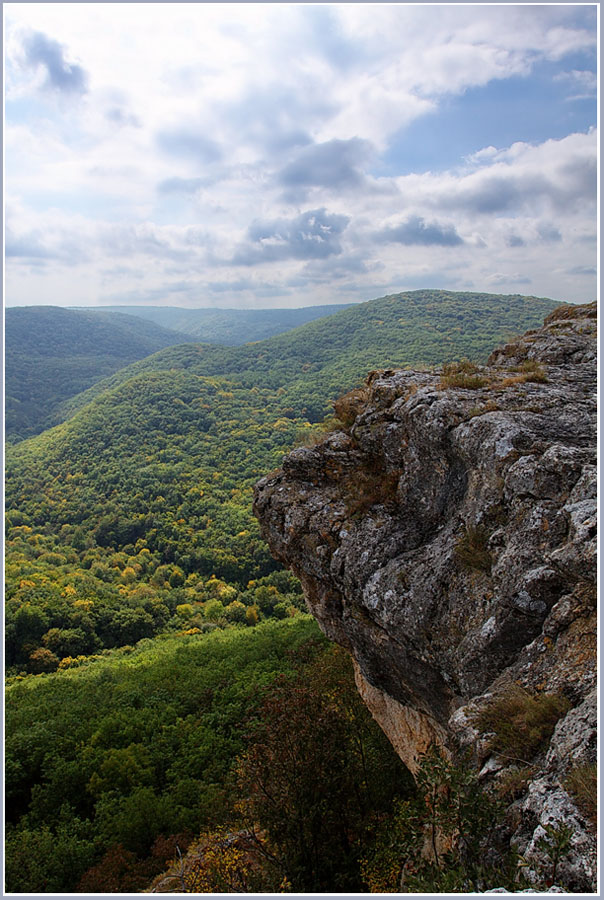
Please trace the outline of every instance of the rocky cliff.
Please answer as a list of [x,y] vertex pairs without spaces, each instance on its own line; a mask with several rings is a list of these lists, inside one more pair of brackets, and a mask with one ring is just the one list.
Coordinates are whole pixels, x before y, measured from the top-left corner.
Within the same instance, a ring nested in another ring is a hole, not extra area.
[[[432,372],[390,371],[370,373],[365,385],[335,404],[341,425],[314,446],[297,448],[284,459],[283,470],[262,480],[255,489],[255,511],[273,554],[301,578],[309,608],[328,637],[347,648],[354,659],[359,689],[373,714],[412,771],[422,751],[434,740],[450,753],[469,752],[484,782],[499,788],[508,805],[506,828],[528,863],[536,865],[547,825],[567,825],[573,833],[558,872],[571,891],[595,891],[595,833],[585,807],[571,787],[578,772],[587,772],[596,755],[596,306],[561,307],[546,318],[544,326],[493,353],[483,368],[461,362]],[[529,703],[540,697],[559,705],[552,737],[510,755],[498,741],[492,715],[514,696]]]

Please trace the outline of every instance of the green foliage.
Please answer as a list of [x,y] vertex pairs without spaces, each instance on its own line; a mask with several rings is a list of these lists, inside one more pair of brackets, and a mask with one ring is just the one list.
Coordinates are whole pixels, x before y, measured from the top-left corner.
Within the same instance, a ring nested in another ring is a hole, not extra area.
[[334,304],[299,308],[267,309],[232,309],[132,306],[121,306],[90,308],[93,312],[113,312],[136,316],[166,328],[173,329],[201,341],[231,346],[260,341],[322,317],[329,316],[348,308],[351,304]]
[[474,773],[463,766],[454,765],[435,746],[422,757],[416,777],[417,793],[413,798],[397,803],[393,813],[378,822],[373,843],[363,859],[362,872],[371,892],[409,892],[414,893],[483,892],[494,885],[504,886],[513,891],[518,889],[516,857],[507,847],[498,848],[495,833],[503,812],[494,798],[480,788]]
[[266,838],[272,859],[277,860],[280,878],[285,877],[293,890],[308,892],[330,891],[336,884],[339,890],[363,890],[358,863],[359,847],[367,838],[373,814],[390,811],[394,797],[412,790],[412,780],[380,730],[373,724],[355,688],[350,661],[341,649],[332,646],[328,652],[316,657],[293,678],[282,677],[266,695],[246,750],[237,766],[239,808],[248,827],[256,823]]
[[[169,636],[58,673],[14,682],[7,692],[7,809],[10,831],[8,872],[11,891],[73,890],[79,880],[79,890],[136,890],[161,869],[153,857],[160,838],[215,829],[236,820],[238,805],[270,835],[273,854],[279,854],[276,889],[287,871],[292,884],[359,884],[358,844],[368,832],[372,811],[389,811],[393,794],[410,790],[410,777],[359,698],[347,655],[327,643],[310,617],[301,615],[278,622],[268,621],[253,629],[232,629],[199,636]],[[266,805],[258,791],[270,783],[280,798]],[[306,852],[310,852],[317,868],[308,869]],[[298,839],[302,818],[305,840]],[[57,809],[70,810],[57,820]],[[25,857],[36,854],[21,871]]]
[[119,313],[99,313],[48,306],[7,308],[5,316],[5,355],[6,401],[5,426],[8,439],[14,441],[39,432],[50,424],[54,412],[63,401],[77,394],[126,365],[164,348],[192,340],[188,335]]
[[[87,321],[84,335],[57,327],[53,355],[44,357],[46,386],[37,374],[24,374],[21,387],[33,398],[30,411],[16,388],[9,395],[22,402],[23,435],[38,425],[40,397],[59,425],[7,449],[6,531],[7,791],[11,883],[17,891],[73,890],[76,883],[134,889],[158,838],[219,826],[235,809],[228,776],[269,684],[320,656],[322,645],[301,651],[316,628],[304,615],[300,584],[271,558],[250,509],[253,483],[278,464],[300,434],[327,420],[333,401],[374,367],[442,363],[444,357],[484,359],[494,345],[538,322],[553,302],[531,298],[418,291],[361,304],[262,342],[229,349],[186,343],[143,358],[60,404],[83,384],[140,353],[145,326],[139,318],[103,371],[89,360],[104,348],[96,325]],[[296,884],[360,883],[353,861],[372,801],[359,813],[370,788],[357,779],[340,807],[350,835],[326,813],[317,818],[317,834],[336,829],[340,857],[325,859],[313,876],[302,853],[291,867]],[[320,709],[317,690],[304,701],[317,717],[316,733],[324,734],[326,784],[335,775],[343,750],[329,735],[332,727],[352,754],[348,725],[359,727],[356,712],[349,722],[334,697]],[[32,331],[33,345],[10,364],[14,373],[43,358],[43,337]],[[363,503],[388,502],[395,482],[375,486],[368,477]],[[352,755],[344,768],[356,779],[360,757]],[[104,320],[105,333],[117,348],[114,320]],[[377,755],[374,771],[390,771]],[[57,819],[69,803],[68,821]],[[300,740],[311,735],[301,722]],[[355,403],[341,410],[350,419]]]
[[563,823],[548,823],[543,826],[544,833],[538,838],[535,845],[537,850],[545,854],[549,859],[551,867],[551,871],[546,881],[547,885],[552,885],[556,883],[559,863],[567,854],[571,846],[571,842],[573,834],[573,829],[569,826]]
[[[226,607],[235,600],[259,611],[244,614],[249,622],[302,604],[299,584],[264,605],[251,597],[247,584],[275,574],[278,566],[271,557],[251,513],[252,486],[260,476],[276,467],[301,432],[313,432],[312,423],[324,422],[336,397],[377,365],[410,365],[420,361],[441,362],[444,354],[483,356],[511,331],[536,323],[552,302],[525,298],[423,291],[396,295],[356,306],[259,343],[229,349],[187,344],[165,350],[129,366],[74,400],[66,423],[11,448],[7,454],[7,658],[10,674],[33,670],[30,654],[54,639],[58,659],[75,659],[171,630],[202,629],[203,623],[228,624],[229,617],[206,619],[202,604],[209,600],[207,582],[214,576],[230,589],[230,596],[215,597]],[[395,487],[368,474],[358,510],[390,499]],[[363,398],[356,391],[338,406],[345,418],[354,414]],[[188,621],[174,611],[184,603],[194,608]],[[100,313],[87,313],[100,323]]]
[[[244,750],[246,730],[267,686],[279,675],[294,671],[299,662],[326,652],[327,644],[311,617],[301,616],[278,622],[268,621],[253,629],[233,629],[195,636],[171,636],[115,652],[84,665],[52,674],[13,681],[6,694],[6,795],[9,830],[7,875],[11,891],[71,890],[89,867],[98,864],[116,843],[139,860],[147,859],[157,838],[186,831],[193,833],[223,820],[237,798],[228,795],[227,776],[238,754]],[[58,817],[58,809],[70,809],[64,820]]]
[[531,694],[516,684],[495,697],[483,707],[477,715],[475,721],[476,727],[483,733],[493,734],[489,742],[491,750],[504,758],[529,763],[548,743],[558,720],[570,709],[570,703],[567,698],[560,694]]

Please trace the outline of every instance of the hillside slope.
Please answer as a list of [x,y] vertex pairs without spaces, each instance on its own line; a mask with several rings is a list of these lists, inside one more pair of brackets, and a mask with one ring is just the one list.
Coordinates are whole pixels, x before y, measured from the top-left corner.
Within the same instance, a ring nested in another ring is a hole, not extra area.
[[[469,755],[484,784],[491,784],[508,805],[505,831],[527,861],[529,878],[548,867],[571,892],[596,890],[596,841],[592,819],[595,802],[596,721],[596,305],[560,308],[548,316],[543,327],[491,354],[486,367],[450,366],[433,374],[400,371],[370,374],[365,386],[337,403],[340,425],[320,444],[291,452],[279,472],[263,479],[255,489],[255,511],[273,554],[302,580],[307,603],[326,634],[352,652],[363,698],[407,765],[416,771],[421,753],[434,741],[453,753]],[[554,844],[560,851],[551,870]]]
[[133,306],[108,306],[87,308],[91,311],[123,313],[139,317],[164,327],[177,330],[203,342],[216,343],[227,346],[234,346],[253,341],[262,340],[313,320],[331,315],[349,307],[351,304],[333,304],[328,305],[288,309],[236,309],[202,308],[194,309],[179,307]]
[[56,422],[68,417],[102,392],[146,371],[185,369],[198,375],[233,377],[244,387],[260,386],[286,391],[283,405],[292,407],[311,421],[319,421],[328,411],[331,400],[365,376],[367,371],[376,366],[432,365],[464,357],[484,361],[493,347],[537,324],[558,304],[548,298],[424,290],[396,294],[355,305],[323,319],[317,320],[266,340],[238,347],[218,348],[207,344],[170,348],[123,370],[63,405],[56,415]]
[[5,337],[6,433],[9,440],[17,440],[43,430],[59,404],[67,398],[80,393],[94,383],[130,363],[171,345],[191,341],[190,337],[151,323],[117,313],[92,313],[48,306],[8,308],[5,313]]
[[[509,334],[514,316],[522,313],[534,322],[540,317],[529,300],[515,299],[510,312],[505,298],[476,299],[465,295],[444,295],[429,313],[422,310],[418,294],[367,303],[364,316],[356,308],[253,346],[216,350],[204,345],[184,345],[163,351],[124,369],[78,398],[93,397],[62,424],[7,450],[7,636],[11,666],[34,667],[31,655],[48,644],[47,630],[55,628],[76,632],[59,641],[64,653],[79,654],[149,636],[178,623],[177,605],[193,604],[179,621],[194,628],[200,602],[215,591],[247,606],[255,604],[254,590],[274,590],[268,609],[291,601],[292,587],[274,580],[279,573],[251,513],[252,486],[261,474],[278,466],[297,440],[321,433],[321,421],[337,394],[382,360],[404,363],[437,354],[437,343],[421,343],[422,332],[443,313],[468,326],[453,332],[451,348],[442,355],[471,355],[474,348],[494,346],[482,333],[471,332],[468,324],[481,319],[486,333]],[[417,328],[386,328],[380,322],[408,319],[415,308]],[[116,612],[125,602],[131,608],[122,616]],[[248,589],[250,581],[274,579]]]

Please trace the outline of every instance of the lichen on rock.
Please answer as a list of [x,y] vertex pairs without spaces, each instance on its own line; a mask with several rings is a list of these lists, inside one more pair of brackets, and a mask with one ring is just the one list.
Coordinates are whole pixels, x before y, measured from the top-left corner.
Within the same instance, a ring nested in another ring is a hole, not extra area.
[[[509,817],[512,838],[522,853],[535,854],[540,828],[557,818],[572,824],[574,835],[564,874],[572,890],[595,890],[595,834],[561,781],[573,761],[595,760],[595,707],[588,701],[595,687],[596,519],[596,306],[560,307],[547,317],[543,327],[494,352],[471,387],[449,387],[442,372],[376,371],[348,405],[349,419],[316,446],[297,448],[284,459],[282,471],[257,483],[254,509],[273,554],[300,577],[309,607],[328,637],[346,647],[354,659],[363,698],[410,768],[429,736],[454,753],[465,745],[483,771],[485,741],[474,724],[483,705],[513,684],[535,694],[564,694],[572,708],[557,725],[552,742],[527,761],[532,773],[520,797],[513,800]],[[497,782],[513,762],[500,758],[483,776]]]

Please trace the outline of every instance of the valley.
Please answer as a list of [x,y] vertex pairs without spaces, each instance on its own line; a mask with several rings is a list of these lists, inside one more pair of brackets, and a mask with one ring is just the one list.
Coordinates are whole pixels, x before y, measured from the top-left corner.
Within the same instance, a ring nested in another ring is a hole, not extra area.
[[[251,508],[252,488],[293,446],[312,443],[339,425],[333,403],[339,395],[362,382],[369,370],[412,367],[429,372],[447,360],[482,360],[503,341],[539,324],[556,304],[546,299],[425,291],[394,295],[354,306],[260,342],[231,348],[184,342],[136,360],[55,407],[56,426],[7,448],[6,630],[9,722],[8,785],[12,793],[9,841],[13,890],[59,890],[106,889],[112,860],[127,858],[113,891],[135,883],[139,889],[160,870],[153,861],[154,840],[189,841],[201,831],[237,819],[231,784],[251,726],[276,678],[297,679],[301,666],[326,665],[332,651],[306,613],[300,583],[271,557]],[[357,849],[325,863],[314,882],[296,848],[282,849],[296,890],[328,889],[339,866],[339,883],[363,889],[357,856],[373,834],[364,813],[349,811]],[[362,790],[380,796],[379,772],[399,763],[366,714],[362,721],[381,761],[361,778]],[[237,701],[222,693],[234,676],[224,671],[197,678],[228,646],[243,692]],[[339,667],[340,690],[355,693],[351,668]],[[69,876],[50,846],[61,846],[62,859],[80,859]],[[409,796],[410,782],[402,766],[396,797]],[[99,710],[83,724],[79,704]],[[161,760],[168,746],[175,761],[169,771]],[[324,825],[333,840],[335,823]]]

